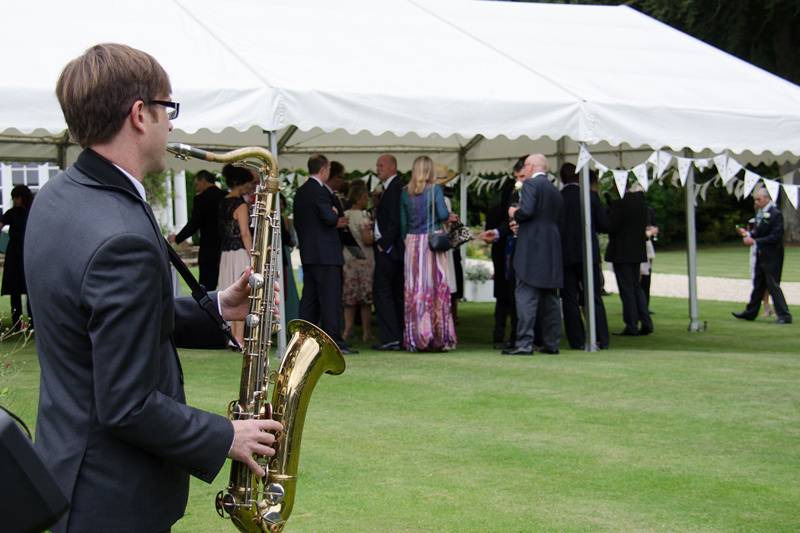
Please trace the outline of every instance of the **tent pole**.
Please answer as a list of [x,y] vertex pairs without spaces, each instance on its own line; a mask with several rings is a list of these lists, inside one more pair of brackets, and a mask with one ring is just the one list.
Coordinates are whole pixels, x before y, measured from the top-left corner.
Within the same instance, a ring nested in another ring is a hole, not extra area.
[[[277,141],[277,145],[273,145],[274,150],[273,153],[277,158],[277,153],[279,150],[283,150],[285,146],[297,130],[298,128],[295,125],[289,126],[283,136]],[[277,131],[273,136],[271,133],[270,137],[277,135]]]
[[598,351],[597,342],[595,297],[595,291],[593,275],[593,253],[592,246],[590,184],[589,166],[587,162],[581,170],[580,179],[580,193],[581,217],[583,232],[583,275],[584,297],[584,313],[586,320],[587,341],[585,347],[585,351],[594,352]]
[[[275,249],[279,255],[277,263],[279,286],[279,317],[280,329],[277,336],[279,359],[283,357],[287,345],[286,332],[286,294],[284,290],[284,276],[293,274],[290,269],[288,273],[284,272],[283,249],[281,239],[281,232],[278,232],[278,242]],[[278,154],[278,145],[277,130],[268,132],[270,144],[270,150],[277,162]],[[282,209],[280,195],[278,195],[275,201],[276,209],[276,214],[281,220],[282,214]]]
[[701,331],[701,325],[699,319],[697,284],[697,248],[696,243],[695,198],[694,168],[690,165],[688,170],[685,188],[686,196],[686,215],[687,237],[687,266],[689,298],[689,314],[690,322],[687,330],[691,332]]

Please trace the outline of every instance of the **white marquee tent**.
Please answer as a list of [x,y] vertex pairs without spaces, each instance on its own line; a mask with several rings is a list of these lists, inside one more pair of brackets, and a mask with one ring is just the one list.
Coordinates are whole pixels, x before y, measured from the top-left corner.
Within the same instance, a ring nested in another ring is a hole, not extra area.
[[462,171],[504,170],[521,154],[541,150],[555,162],[576,158],[578,142],[589,144],[593,155],[610,167],[630,167],[644,160],[653,149],[689,150],[706,154],[730,151],[741,161],[795,160],[800,153],[800,88],[628,8],[455,0],[227,0],[136,0],[62,2],[32,0],[0,4],[0,17],[5,23],[0,39],[0,160],[58,161],[63,164],[74,159],[79,149],[66,143],[65,126],[52,89],[62,66],[95,42],[123,42],[152,53],[171,74],[174,98],[183,104],[173,139],[211,148],[269,143],[264,132],[272,132],[283,167],[302,167],[309,151],[333,154],[350,168],[370,169],[378,151],[396,152],[405,168],[418,153],[432,153],[436,159]]

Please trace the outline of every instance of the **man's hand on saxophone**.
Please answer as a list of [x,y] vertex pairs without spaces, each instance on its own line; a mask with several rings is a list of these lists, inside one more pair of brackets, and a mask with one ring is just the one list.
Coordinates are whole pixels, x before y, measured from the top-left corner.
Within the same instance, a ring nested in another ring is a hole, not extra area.
[[[237,282],[218,293],[218,298],[220,305],[220,309],[223,319],[231,321],[244,320],[249,312],[249,303],[250,287],[247,283],[253,268],[247,268]],[[274,287],[274,307],[277,313],[280,301],[279,295],[280,287],[279,282],[275,280]]]
[[232,446],[228,456],[232,459],[246,464],[252,472],[261,477],[265,475],[264,469],[253,459],[253,454],[271,457],[276,453],[272,446],[276,440],[273,432],[281,431],[283,427],[280,423],[274,420],[237,420],[232,422],[234,430],[234,437]]

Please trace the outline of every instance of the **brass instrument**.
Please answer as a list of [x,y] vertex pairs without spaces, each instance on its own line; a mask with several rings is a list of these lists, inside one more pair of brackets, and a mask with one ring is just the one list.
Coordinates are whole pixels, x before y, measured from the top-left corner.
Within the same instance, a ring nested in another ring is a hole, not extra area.
[[[345,371],[345,361],[336,343],[317,326],[302,320],[293,320],[287,328],[291,338],[282,357],[278,372],[270,375],[269,360],[272,333],[277,329],[272,288],[278,273],[280,226],[280,213],[275,212],[279,189],[276,162],[271,153],[260,147],[241,148],[220,155],[178,143],[169,143],[166,149],[181,159],[195,158],[218,163],[232,162],[258,170],[260,179],[251,216],[253,229],[252,272],[248,282],[251,288],[249,313],[245,320],[243,363],[238,399],[229,404],[228,415],[232,420],[272,418],[282,423],[284,430],[275,436],[275,455],[267,461],[263,457],[255,456],[267,473],[264,478],[257,476],[242,462],[232,461],[229,484],[225,490],[219,492],[215,501],[217,512],[223,517],[228,516],[241,532],[281,532],[293,508],[301,438],[308,404],[315,385],[323,373],[338,375]],[[273,383],[271,402],[267,402],[269,384]]]

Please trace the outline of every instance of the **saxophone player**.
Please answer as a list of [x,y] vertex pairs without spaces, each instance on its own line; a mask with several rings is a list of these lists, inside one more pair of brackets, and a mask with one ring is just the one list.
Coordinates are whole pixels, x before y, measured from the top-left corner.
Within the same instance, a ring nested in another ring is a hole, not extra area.
[[[189,474],[211,483],[228,456],[246,464],[258,475],[265,474],[252,455],[273,456],[274,433],[282,428],[276,420],[231,420],[185,405],[182,372],[175,345],[224,346],[224,338],[192,299],[173,299],[167,247],[145,198],[142,180],[145,174],[165,169],[166,141],[180,106],[170,99],[170,79],[155,59],[144,52],[119,44],[99,44],[67,64],[55,89],[71,135],[84,149],[74,164],[41,188],[29,217],[25,263],[32,305],[37,309],[36,342],[41,369],[41,380],[36,445],[72,505],[69,511],[53,528],[53,532],[115,531],[148,532],[167,531],[183,515],[188,497]],[[247,271],[234,285],[211,295],[225,320],[243,320],[248,311]]]

